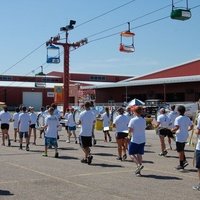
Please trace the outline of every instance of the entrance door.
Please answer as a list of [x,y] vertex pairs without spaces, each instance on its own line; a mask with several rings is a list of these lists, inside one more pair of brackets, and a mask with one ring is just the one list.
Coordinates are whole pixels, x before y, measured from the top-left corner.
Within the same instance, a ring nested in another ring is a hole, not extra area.
[[28,108],[30,106],[35,107],[33,108],[37,111],[39,111],[42,106],[42,92],[23,92],[23,105],[27,107]]

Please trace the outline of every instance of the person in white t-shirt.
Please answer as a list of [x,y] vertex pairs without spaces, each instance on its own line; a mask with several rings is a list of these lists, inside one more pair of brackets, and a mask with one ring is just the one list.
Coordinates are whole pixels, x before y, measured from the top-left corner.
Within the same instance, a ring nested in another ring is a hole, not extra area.
[[14,134],[14,142],[16,142],[18,130],[18,123],[20,111],[20,109],[18,107],[14,110],[16,111],[13,115],[13,120],[14,124],[13,122]]
[[4,105],[3,110],[0,114],[1,127],[2,133],[2,145],[5,146],[5,138],[7,138],[8,142],[8,146],[11,146],[10,138],[8,130],[9,130],[9,124],[12,119],[12,117],[10,113],[9,114],[8,109],[6,105],[5,107]]
[[[64,113],[65,125],[65,129],[67,132],[67,137],[69,138],[70,137],[69,134],[68,121],[68,116],[70,112],[70,110],[71,109],[67,108],[65,114]],[[70,143],[70,140],[68,139],[65,141],[68,143]]]
[[30,110],[29,114],[31,121],[29,128],[29,144],[30,142],[32,132],[33,130],[33,135],[34,141],[33,139],[33,144],[36,145],[36,127],[37,119],[37,115],[34,111],[34,107],[29,107],[29,112]]
[[182,105],[178,106],[177,111],[178,111],[180,115],[175,119],[174,126],[176,127],[172,128],[172,131],[176,133],[176,149],[179,155],[179,163],[180,163],[176,168],[177,170],[181,170],[185,168],[188,164],[188,163],[186,160],[185,153],[184,148],[185,150],[185,144],[189,135],[189,131],[193,129],[193,125],[192,122],[189,117],[185,116],[185,106]]
[[79,120],[79,124],[81,125],[81,129],[79,135],[80,146],[81,146],[84,153],[84,158],[80,161],[83,163],[88,163],[88,165],[90,165],[92,161],[93,157],[91,154],[91,150],[90,148],[92,145],[93,130],[96,118],[95,117],[95,116],[90,108],[90,102],[85,102],[84,106],[85,108],[85,110],[80,113]]
[[139,176],[141,175],[141,170],[142,170],[144,166],[142,164],[142,156],[144,153],[144,148],[146,140],[145,131],[146,125],[146,121],[141,115],[143,111],[142,107],[138,106],[134,106],[132,110],[134,112],[135,116],[135,117],[131,119],[128,126],[129,130],[129,137],[131,138],[131,142],[129,144],[129,154],[132,160],[136,163],[137,167],[136,171],[135,172],[136,175]]
[[195,167],[197,168],[198,172],[199,183],[198,184],[193,186],[193,189],[196,190],[200,191],[200,117],[199,115],[197,122],[197,128],[196,132],[197,136],[197,141],[195,154],[196,160],[196,165]]
[[111,123],[111,115],[109,111],[109,108],[107,107],[105,107],[105,112],[102,114],[101,118],[102,116],[103,124],[104,139],[105,142],[107,142],[107,138],[108,136],[109,140],[110,143],[112,139],[109,132],[109,128]]
[[116,140],[118,147],[118,157],[116,159],[121,161],[126,159],[127,157],[126,151],[127,149],[128,139],[127,141],[128,131],[128,127],[129,119],[128,117],[124,115],[124,110],[121,106],[118,110],[119,115],[114,119],[113,123],[113,127],[116,128]]
[[[170,123],[169,128],[170,129],[174,128],[174,122],[176,118],[177,116],[178,118],[178,114],[175,110],[176,106],[174,105],[173,105],[169,108],[171,108],[171,110],[168,115],[169,119],[170,119]],[[168,136],[168,142],[170,150],[172,150],[171,137]]]
[[42,138],[42,134],[44,133],[44,129],[42,128],[45,124],[45,114],[46,116],[45,112],[45,108],[42,106],[40,109],[40,111],[37,115],[37,123],[36,121],[37,128],[40,132],[40,136],[38,137]]
[[20,148],[18,149],[22,150],[23,148],[22,143],[23,145],[23,137],[25,137],[26,141],[26,151],[29,151],[29,128],[31,121],[30,117],[25,106],[23,106],[22,109],[22,113],[19,114],[18,127],[19,134],[20,144]]
[[58,158],[59,154],[58,153],[57,146],[58,148],[57,139],[57,134],[58,128],[60,124],[58,118],[52,113],[54,113],[54,109],[55,108],[51,107],[49,109],[49,115],[46,117],[45,122],[44,131],[45,129],[45,150],[43,156],[48,156],[47,151],[49,146],[54,146],[55,150],[55,158]]
[[166,148],[165,139],[166,135],[168,137],[173,137],[173,135],[170,129],[169,130],[170,120],[168,116],[167,117],[166,110],[163,108],[161,108],[159,112],[160,112],[160,114],[157,118],[157,122],[155,126],[155,128],[158,128],[158,132],[160,141],[161,149],[161,153],[158,154],[161,156],[166,156],[168,152]]
[[68,141],[66,142],[70,143],[70,138],[73,133],[73,135],[75,140],[75,144],[77,144],[76,128],[76,123],[74,117],[74,108],[71,108],[69,113],[67,117],[68,132]]

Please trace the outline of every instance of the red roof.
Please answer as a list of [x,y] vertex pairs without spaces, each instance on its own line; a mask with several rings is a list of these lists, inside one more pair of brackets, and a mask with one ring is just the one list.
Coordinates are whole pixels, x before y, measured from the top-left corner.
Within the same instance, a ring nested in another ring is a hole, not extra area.
[[200,60],[196,60],[191,62],[179,65],[180,66],[173,67],[159,71],[136,78],[134,80],[154,79],[159,78],[179,77],[183,76],[187,76],[200,75]]

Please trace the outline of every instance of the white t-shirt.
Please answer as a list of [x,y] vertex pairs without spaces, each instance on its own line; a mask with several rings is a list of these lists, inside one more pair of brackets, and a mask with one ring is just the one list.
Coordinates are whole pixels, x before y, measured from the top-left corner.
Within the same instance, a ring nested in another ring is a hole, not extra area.
[[128,131],[128,127],[129,119],[126,115],[119,115],[114,119],[113,124],[115,124],[116,128],[116,132],[126,132]]
[[68,126],[68,118],[69,112],[66,112],[64,116],[65,120],[66,120],[65,125],[66,126]]
[[0,113],[0,118],[1,124],[5,124],[3,123],[8,124],[9,124],[11,119],[12,119],[12,117],[10,113],[8,112],[3,111],[3,112]]
[[[198,135],[198,138],[196,146],[196,150],[200,150],[200,135]],[[197,129],[199,129],[200,131],[200,115],[198,118],[197,125]]]
[[178,113],[175,111],[171,111],[168,115],[168,116],[170,120],[170,124],[169,128],[172,129],[170,128],[174,128],[174,122],[176,118],[177,116],[178,118]]
[[57,138],[57,133],[58,127],[60,124],[58,119],[57,116],[53,115],[50,115],[46,117],[45,120],[45,126],[47,126],[47,128],[45,132],[45,136],[48,137],[53,138]]
[[29,130],[29,126],[31,121],[30,117],[28,113],[20,113],[19,116],[19,122],[18,120],[19,126],[19,132],[28,132]]
[[169,117],[165,114],[160,114],[157,119],[157,123],[158,121],[160,123],[159,128],[169,128],[170,122],[170,121]]
[[131,113],[125,112],[124,116],[125,114],[128,118],[130,123],[130,120],[135,116]]
[[110,125],[111,118],[111,114],[110,113],[108,117],[106,112],[102,114],[103,123],[103,127],[109,127]]
[[31,119],[31,123],[29,124],[36,124],[37,122],[37,115],[33,112],[34,113],[29,113],[30,119]]
[[186,142],[189,135],[188,131],[188,127],[192,125],[192,122],[189,117],[180,115],[181,116],[178,116],[175,120],[174,124],[175,126],[179,126],[179,128],[176,132],[176,141],[179,142]]
[[19,116],[20,113],[17,113],[17,112],[13,114],[13,122],[14,120],[13,126],[15,129],[18,128],[18,124]]
[[132,129],[133,129],[132,137],[131,138],[131,142],[139,144],[144,143],[146,142],[145,131],[146,126],[146,122],[144,118],[136,116],[130,120],[128,127]]
[[81,123],[81,129],[79,135],[82,136],[92,136],[93,128],[96,118],[95,116],[91,110],[84,110],[86,111],[82,111],[80,114],[79,119]]
[[73,113],[69,113],[67,117],[68,125],[69,127],[73,127],[76,126],[76,122],[75,124]]

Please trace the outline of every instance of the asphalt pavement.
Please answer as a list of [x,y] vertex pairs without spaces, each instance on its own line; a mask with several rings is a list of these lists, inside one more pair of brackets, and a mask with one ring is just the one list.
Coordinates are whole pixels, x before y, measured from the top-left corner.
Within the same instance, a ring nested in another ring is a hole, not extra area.
[[[194,146],[186,146],[186,154],[189,164],[184,171],[178,171],[174,168],[179,164],[177,154],[175,150],[169,150],[166,157],[159,156],[160,150],[160,145],[158,137],[153,130],[146,130],[147,142],[145,147],[144,162],[144,167],[141,177],[137,177],[134,173],[136,166],[129,157],[124,161],[120,161],[116,160],[117,154],[117,146],[114,138],[114,131],[111,132],[112,142],[103,142],[103,131],[94,131],[98,142],[92,149],[92,153],[94,157],[91,165],[80,163],[83,154],[79,144],[75,144],[73,137],[70,143],[66,143],[66,132],[64,127],[60,133],[59,146],[59,158],[54,158],[54,149],[50,149],[47,157],[42,156],[44,148],[43,139],[39,138],[39,130],[37,133],[37,146],[30,144],[30,151],[19,150],[19,143],[11,140],[11,147],[4,146],[0,146],[0,200],[69,200],[117,200],[121,199],[126,200],[169,200],[173,199],[190,200],[199,199],[200,195],[200,191],[193,191],[192,186],[198,182],[197,172],[193,165]],[[10,130],[11,139],[13,137],[12,124]],[[175,144],[172,142],[173,148],[175,148]],[[34,140],[31,137],[31,142]]]

